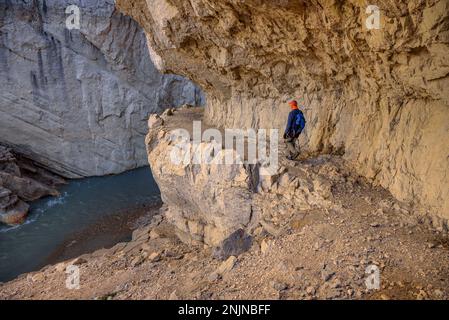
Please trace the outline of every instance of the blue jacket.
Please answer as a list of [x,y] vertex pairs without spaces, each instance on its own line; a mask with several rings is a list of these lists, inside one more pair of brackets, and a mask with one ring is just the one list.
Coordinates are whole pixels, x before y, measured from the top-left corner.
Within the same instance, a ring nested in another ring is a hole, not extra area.
[[294,137],[296,136],[298,132],[296,132],[297,130],[295,122],[296,120],[297,115],[302,112],[298,109],[293,109],[289,114],[287,124],[285,131],[285,134],[290,137]]

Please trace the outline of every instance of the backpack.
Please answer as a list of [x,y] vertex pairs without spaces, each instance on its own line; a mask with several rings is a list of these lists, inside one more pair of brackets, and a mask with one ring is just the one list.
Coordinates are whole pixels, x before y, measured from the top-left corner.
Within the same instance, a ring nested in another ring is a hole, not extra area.
[[306,121],[302,111],[299,110],[298,114],[296,115],[294,131],[295,132],[295,136],[299,136],[305,127],[306,123]]

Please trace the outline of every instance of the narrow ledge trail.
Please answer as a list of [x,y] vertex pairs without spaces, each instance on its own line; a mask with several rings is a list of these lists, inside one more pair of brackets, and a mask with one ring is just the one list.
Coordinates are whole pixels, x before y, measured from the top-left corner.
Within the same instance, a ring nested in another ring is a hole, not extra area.
[[[252,249],[236,257],[231,257],[222,262],[212,258],[212,246],[195,244],[187,245],[179,241],[174,226],[167,221],[164,214],[166,207],[145,226],[135,230],[131,242],[118,244],[110,249],[104,249],[52,266],[48,266],[37,272],[23,275],[15,280],[0,285],[0,299],[449,299],[449,239],[447,231],[443,227],[433,226],[430,219],[416,214],[404,204],[397,201],[384,189],[372,186],[364,179],[354,174],[338,156],[322,155],[296,162],[286,161],[282,164],[291,175],[323,179],[319,185],[329,185],[331,206],[306,210],[297,210],[282,207],[282,201],[273,202],[274,209],[264,216],[264,225],[254,229]],[[80,290],[66,289],[66,266],[75,263],[80,269]],[[380,270],[380,289],[368,289],[366,268],[374,265]],[[169,126],[176,127],[184,121],[185,127],[192,123],[191,110],[181,110],[171,117]]]

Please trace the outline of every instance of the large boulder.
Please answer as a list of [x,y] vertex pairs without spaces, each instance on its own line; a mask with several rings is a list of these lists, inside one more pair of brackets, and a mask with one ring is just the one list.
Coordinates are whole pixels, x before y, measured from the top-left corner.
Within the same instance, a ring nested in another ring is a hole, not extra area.
[[[152,115],[149,122],[150,128],[146,140],[149,161],[153,175],[161,191],[162,199],[166,206],[165,216],[176,228],[177,235],[183,242],[191,244],[206,244],[215,248],[215,257],[222,259],[248,250],[251,245],[251,234],[261,224],[266,226],[265,219],[271,221],[273,217],[281,213],[286,216],[292,215],[299,210],[307,210],[315,207],[328,208],[333,206],[331,189],[332,183],[339,183],[341,175],[330,176],[318,187],[314,181],[323,180],[322,174],[314,173],[316,169],[299,173],[289,173],[285,167],[273,168],[272,172],[264,168],[263,161],[250,165],[244,162],[226,163],[224,157],[231,155],[236,159],[241,156],[237,150],[223,148],[215,154],[210,162],[196,159],[196,155],[205,155],[211,152],[211,142],[204,141],[199,143],[193,141],[192,121],[201,120],[204,110],[201,108],[177,109],[172,116],[161,117]],[[180,141],[178,134],[180,129],[186,130],[191,137]],[[201,130],[208,130],[205,125]],[[273,224],[273,228],[281,228]]]

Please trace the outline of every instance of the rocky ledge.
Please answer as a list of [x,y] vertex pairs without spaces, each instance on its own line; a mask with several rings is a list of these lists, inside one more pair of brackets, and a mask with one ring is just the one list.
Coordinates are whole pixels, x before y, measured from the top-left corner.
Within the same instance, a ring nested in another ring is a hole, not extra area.
[[[339,201],[337,195],[340,188],[347,185],[350,193],[354,185],[361,185],[367,187],[370,183],[350,169],[342,158],[328,155],[306,159],[299,162],[294,162],[284,159],[284,149],[280,149],[278,170],[267,175],[262,164],[195,164],[193,160],[194,152],[191,152],[189,161],[178,163],[172,161],[172,153],[177,142],[177,136],[173,134],[175,129],[185,129],[192,138],[193,121],[202,121],[203,109],[197,108],[183,108],[179,110],[170,110],[161,116],[155,115],[151,116],[149,122],[150,131],[146,139],[149,161],[155,178],[161,190],[162,198],[167,207],[166,217],[176,228],[176,232],[181,240],[186,243],[202,243],[218,248],[219,257],[225,258],[235,252],[249,248],[247,237],[254,236],[264,230],[276,237],[293,217],[300,217],[314,210],[321,210],[337,212],[342,211],[345,204]],[[447,220],[436,217],[420,216],[415,208],[405,203],[395,205],[397,211],[412,216],[419,220],[429,219],[443,231],[447,228]],[[188,150],[200,149],[204,151],[211,150],[211,142],[203,142],[195,146],[192,140],[185,140],[184,147]],[[202,133],[210,127],[202,123]],[[233,245],[229,246],[230,241],[239,244],[239,248]],[[232,149],[224,151],[236,152]]]
[[66,182],[58,176],[51,173],[34,162],[18,154],[15,154],[10,148],[0,145],[0,222],[11,225],[23,223],[29,210],[29,205],[25,202],[35,200],[45,196],[56,196],[60,194],[55,187]]
[[[174,128],[190,128],[192,119],[200,119],[203,111],[196,109],[184,109],[151,118],[152,129],[147,139],[149,154],[155,176],[163,192],[165,205],[149,224],[136,230],[131,241],[54,265],[47,266],[39,271],[23,275],[8,283],[0,284],[0,299],[449,299],[449,237],[444,222],[434,217],[417,215],[413,208],[396,200],[384,188],[374,187],[348,167],[341,158],[327,155],[300,161],[299,165],[291,162],[282,162],[283,169],[270,180],[261,179],[257,192],[248,186],[249,170],[239,166],[229,171],[212,168],[178,167],[156,160],[167,156],[170,132]],[[381,281],[378,290],[366,287],[367,267],[378,267]],[[73,270],[73,264],[80,269],[79,289],[67,288],[67,270]],[[214,190],[217,194],[210,202],[199,202],[202,197],[210,197]],[[235,201],[226,201],[229,195],[236,196]],[[222,182],[218,184],[217,174],[223,175]],[[247,213],[248,207],[253,209],[253,215]],[[228,211],[227,205],[237,211]]]
[[[185,107],[177,110],[169,110],[160,116],[153,115],[148,122],[151,128],[146,140],[149,159],[165,203],[159,214],[153,217],[150,223],[135,230],[131,241],[53,265],[46,266],[42,270],[20,276],[16,280],[0,285],[0,299],[285,299],[449,299],[449,236],[445,221],[433,216],[422,216],[412,207],[396,200],[383,188],[375,187],[348,167],[342,158],[328,155],[304,159],[299,162],[283,161],[277,173],[255,179],[253,170],[242,165],[226,166],[173,165],[168,157],[174,144],[172,130],[182,128],[192,131],[192,120],[202,120],[203,109]],[[381,279],[378,289],[366,287],[367,267],[378,269]],[[74,265],[79,268],[81,280],[77,289],[67,287],[67,270],[73,270]]]

